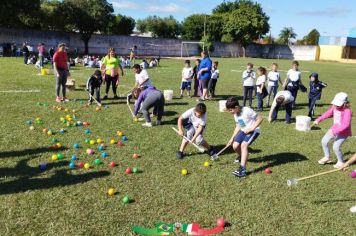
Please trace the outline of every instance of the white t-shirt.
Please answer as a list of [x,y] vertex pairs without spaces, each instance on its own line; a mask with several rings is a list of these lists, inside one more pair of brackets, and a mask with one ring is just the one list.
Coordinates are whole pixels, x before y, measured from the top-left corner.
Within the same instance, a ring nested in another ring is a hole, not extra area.
[[266,82],[266,76],[264,75],[262,75],[258,77],[256,82],[257,90],[258,93],[262,93],[262,88],[261,84]]
[[[135,76],[136,83],[137,81],[140,86],[152,86],[152,84],[149,76],[146,70],[144,69],[143,68],[139,74],[136,73]],[[144,84],[143,82],[147,79],[148,79]]]
[[[295,82],[296,82],[301,79],[301,72],[298,70],[296,71],[292,69],[289,69],[287,73],[287,78],[292,81]],[[288,84],[289,86],[293,86],[292,84]]]
[[248,72],[249,71],[245,70],[242,75],[243,81],[244,79],[243,84],[243,86],[254,86],[255,84],[256,75],[254,71],[252,70]]
[[194,113],[195,108],[191,108],[182,114],[182,118],[184,119],[188,119],[188,122],[192,124],[195,129],[196,129],[200,126],[205,126],[206,124],[207,117],[206,114],[199,118],[196,116],[195,115],[195,111]]
[[279,91],[276,95],[273,101],[272,106],[273,107],[277,105],[276,100],[279,96],[284,96],[284,103],[283,101],[282,105],[288,104],[294,101],[294,97],[292,95],[290,91],[285,90],[283,91]]
[[219,77],[219,71],[217,68],[216,70],[212,70],[211,79],[213,79],[217,80]]
[[280,79],[280,73],[277,71],[270,71],[268,74],[268,86],[278,86],[278,82]]
[[[243,107],[241,112],[239,116],[238,117],[235,113],[234,115],[234,119],[237,125],[239,125],[240,129],[242,129],[251,128],[256,120],[258,115],[254,110],[248,107]],[[259,127],[255,129],[257,130],[258,129],[259,131]]]
[[193,68],[191,67],[184,67],[182,71],[182,81],[185,82],[191,81],[193,74]]

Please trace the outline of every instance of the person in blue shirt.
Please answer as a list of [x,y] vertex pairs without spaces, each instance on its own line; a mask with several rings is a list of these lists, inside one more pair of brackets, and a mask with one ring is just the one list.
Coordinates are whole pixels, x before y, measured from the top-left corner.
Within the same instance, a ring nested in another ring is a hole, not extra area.
[[199,99],[199,101],[206,101],[204,100],[208,99],[208,87],[211,76],[212,62],[208,55],[208,52],[204,50],[201,54],[202,58],[202,59],[199,65],[198,77],[203,88],[203,93]]
[[323,88],[327,87],[327,84],[322,82],[323,81],[319,81],[317,73],[312,73],[309,77],[310,80],[309,85],[309,96],[308,94],[309,100],[309,109],[308,116],[312,118],[313,118],[315,108],[317,100],[320,100],[322,91]]

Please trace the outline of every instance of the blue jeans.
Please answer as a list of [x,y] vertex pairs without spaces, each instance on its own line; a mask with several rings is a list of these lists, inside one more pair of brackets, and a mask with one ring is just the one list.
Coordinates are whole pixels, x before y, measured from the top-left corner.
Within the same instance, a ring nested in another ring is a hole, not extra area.
[[268,94],[266,100],[267,107],[269,107],[270,103],[270,99],[273,92],[273,95],[272,100],[274,99],[276,95],[278,90],[278,86],[268,86],[268,89],[267,87]]
[[246,100],[249,99],[249,105],[251,108],[252,104],[252,95],[254,90],[254,86],[245,86],[243,87],[244,89],[243,104],[243,106],[246,106]]
[[257,93],[257,109],[263,109],[263,97],[262,93],[258,92]]
[[308,102],[309,109],[308,116],[312,118],[314,115],[314,111],[316,103],[318,99],[317,97],[313,98],[309,98],[309,104]]
[[[292,110],[292,103],[289,103],[284,105],[286,110],[286,114],[285,118],[287,123],[290,123],[291,122]],[[281,105],[276,105],[276,106],[272,114],[272,121],[276,120],[277,118],[278,113],[280,106]]]

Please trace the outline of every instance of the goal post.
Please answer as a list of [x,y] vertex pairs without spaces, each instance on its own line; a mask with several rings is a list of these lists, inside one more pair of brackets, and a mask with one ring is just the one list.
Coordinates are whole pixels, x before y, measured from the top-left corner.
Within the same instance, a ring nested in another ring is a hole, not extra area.
[[187,57],[190,57],[189,50],[187,46],[188,45],[197,44],[198,46],[201,45],[203,49],[204,47],[204,42],[200,42],[188,41],[182,41],[181,44],[181,58],[183,58],[184,50],[186,53]]

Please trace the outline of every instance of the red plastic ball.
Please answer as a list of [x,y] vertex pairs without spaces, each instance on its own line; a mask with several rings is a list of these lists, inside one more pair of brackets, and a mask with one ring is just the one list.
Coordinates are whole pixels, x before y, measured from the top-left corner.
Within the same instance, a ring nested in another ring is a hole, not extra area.
[[84,163],[82,162],[80,162],[76,165],[80,168],[83,168],[84,167]]
[[272,172],[273,171],[269,168],[267,168],[263,171],[267,174],[271,174]]
[[216,223],[218,227],[224,227],[225,225],[225,220],[223,218],[219,218],[219,220],[218,218]]
[[109,164],[110,167],[115,167],[116,165],[117,164],[113,161],[112,160]]
[[129,167],[124,171],[128,174],[131,174],[132,173],[132,169]]

